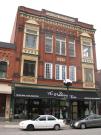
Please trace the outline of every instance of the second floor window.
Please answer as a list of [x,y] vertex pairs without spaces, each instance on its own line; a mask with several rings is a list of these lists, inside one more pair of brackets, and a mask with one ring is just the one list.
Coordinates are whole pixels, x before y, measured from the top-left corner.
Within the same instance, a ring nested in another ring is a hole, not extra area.
[[84,74],[85,78],[84,76],[85,82],[93,82],[93,69],[89,68],[85,68],[84,70]]
[[50,63],[45,63],[45,74],[44,75],[45,79],[52,79],[52,64]]
[[69,66],[69,79],[73,81],[76,81],[76,67],[74,66]]
[[27,48],[36,49],[37,39],[37,32],[36,31],[27,29],[26,32],[25,46]]
[[71,57],[75,57],[75,42],[74,38],[70,38],[69,41],[69,56]]
[[35,63],[37,62],[34,61],[24,60],[24,64],[23,73],[24,76],[31,76],[35,77]]
[[57,35],[56,38],[56,54],[62,55],[66,55],[66,41],[65,37],[63,37],[59,35]]
[[46,33],[45,36],[45,52],[48,53],[52,53],[53,52],[52,41],[52,34],[50,33]]
[[67,76],[67,70],[65,65],[62,65],[56,64],[56,68],[55,73],[56,71],[56,78],[55,76],[56,80],[65,80]]
[[6,78],[7,74],[7,63],[8,62],[2,61],[0,63],[0,78]]

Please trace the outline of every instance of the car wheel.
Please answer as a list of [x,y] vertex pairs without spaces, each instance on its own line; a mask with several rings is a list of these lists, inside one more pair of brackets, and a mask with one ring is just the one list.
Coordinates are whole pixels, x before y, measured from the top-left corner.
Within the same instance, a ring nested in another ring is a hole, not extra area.
[[84,123],[83,122],[80,126],[81,129],[85,129],[86,128],[86,124]]
[[34,126],[31,124],[27,126],[27,130],[29,131],[33,131],[34,130]]
[[60,125],[56,124],[58,125],[55,125],[54,128],[55,130],[59,130],[60,129]]

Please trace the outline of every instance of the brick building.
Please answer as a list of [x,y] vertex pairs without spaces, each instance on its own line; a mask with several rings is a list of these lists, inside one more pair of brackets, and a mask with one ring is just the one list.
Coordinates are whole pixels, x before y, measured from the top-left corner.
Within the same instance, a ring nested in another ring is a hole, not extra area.
[[6,117],[4,118],[9,119],[10,111],[10,102],[12,91],[12,81],[14,70],[15,54],[15,45],[10,43],[0,42],[0,118]]
[[[98,112],[97,106],[97,102],[99,99],[96,93],[95,81],[96,61],[95,42],[94,38],[95,30],[93,26],[89,24],[81,22],[76,18],[71,17],[64,15],[56,13],[43,9],[40,11],[20,6],[18,9],[11,38],[11,43],[16,44],[16,50],[15,73],[15,77],[13,80],[13,85],[12,96],[14,96],[14,101],[12,97],[12,101],[11,110],[13,110],[14,118],[29,118],[37,114],[44,114],[49,113],[61,118],[63,117],[68,118],[68,111],[70,114],[69,118],[73,119],[90,114],[91,112],[96,113]],[[64,87],[63,80],[69,78],[73,82],[68,91],[65,85]],[[63,112],[66,112],[64,117]]]

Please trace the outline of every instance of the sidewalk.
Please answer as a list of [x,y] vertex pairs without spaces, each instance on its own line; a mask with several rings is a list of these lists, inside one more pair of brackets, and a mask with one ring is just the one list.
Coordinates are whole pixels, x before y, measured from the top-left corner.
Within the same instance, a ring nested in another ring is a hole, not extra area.
[[2,127],[9,128],[18,128],[20,126],[18,124],[20,123],[16,121],[0,121],[0,128],[4,128]]

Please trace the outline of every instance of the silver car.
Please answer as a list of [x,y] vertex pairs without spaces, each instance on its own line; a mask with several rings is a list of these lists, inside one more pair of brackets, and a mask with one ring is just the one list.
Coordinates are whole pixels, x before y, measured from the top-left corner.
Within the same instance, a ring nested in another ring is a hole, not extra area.
[[79,120],[73,121],[70,122],[70,126],[73,128],[79,128],[84,129],[90,127],[101,127],[101,115],[95,114],[91,114],[93,115],[90,115],[85,118]]

